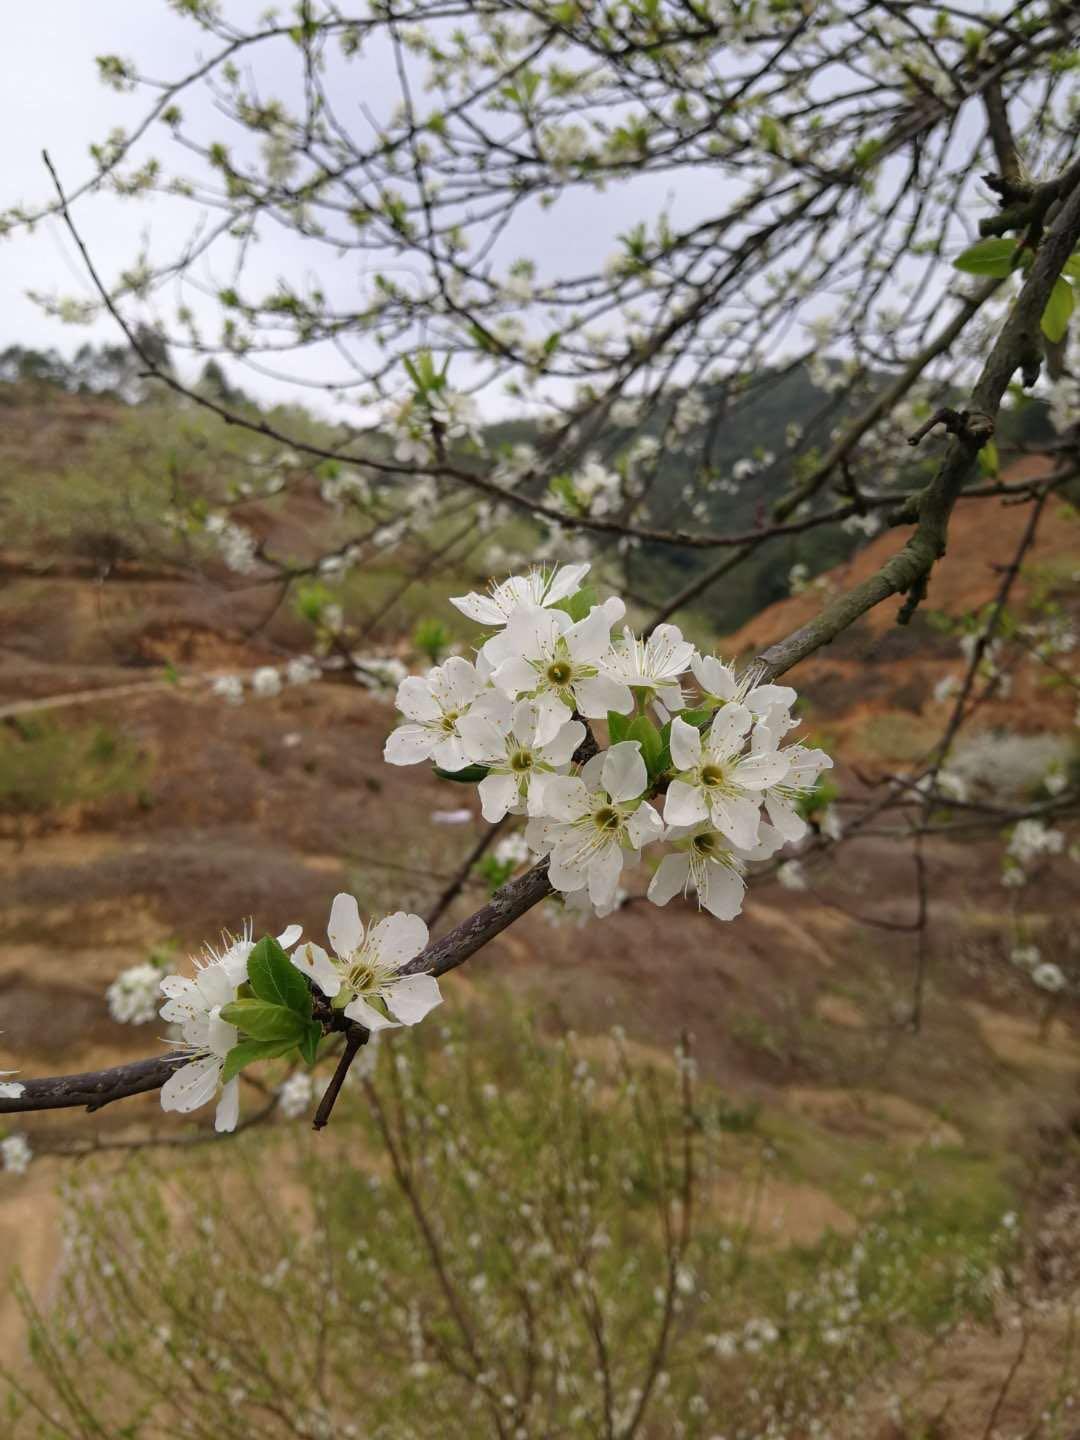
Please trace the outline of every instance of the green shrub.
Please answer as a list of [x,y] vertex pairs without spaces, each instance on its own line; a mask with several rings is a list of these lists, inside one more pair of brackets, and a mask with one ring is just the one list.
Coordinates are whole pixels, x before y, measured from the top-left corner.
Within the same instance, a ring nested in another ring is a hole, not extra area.
[[20,815],[43,815],[75,804],[93,802],[114,794],[137,793],[145,780],[146,760],[132,742],[104,724],[66,728],[52,718],[31,716],[10,718],[0,726],[0,811]]
[[318,1138],[298,1127],[257,1128],[229,1143],[137,1160],[111,1181],[79,1171],[68,1196],[67,1265],[57,1301],[47,1314],[22,1295],[31,1333],[32,1374],[12,1380],[10,1414],[15,1440],[73,1435],[155,1440],[365,1436],[365,1440],[438,1440],[442,1437],[707,1437],[820,1431],[858,1385],[890,1363],[918,1327],[940,1338],[965,1317],[981,1317],[1012,1240],[992,1204],[970,1207],[886,1180],[870,1192],[855,1232],[803,1248],[764,1248],[725,1206],[733,1168],[747,1175],[745,1217],[773,1154],[755,1119],[697,1084],[687,1055],[655,1068],[633,1061],[619,1035],[609,1044],[545,1039],[536,1026],[490,1007],[479,1044],[460,1026],[395,1037],[383,1044],[373,1076],[345,1089],[330,1129]]

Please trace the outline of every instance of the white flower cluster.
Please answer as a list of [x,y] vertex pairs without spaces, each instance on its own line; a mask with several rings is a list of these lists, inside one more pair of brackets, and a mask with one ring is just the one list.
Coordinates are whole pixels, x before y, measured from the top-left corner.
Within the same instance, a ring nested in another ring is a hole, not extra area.
[[[311,942],[300,944],[301,926],[291,924],[276,939],[293,965],[337,1009],[372,1032],[417,1023],[443,999],[436,978],[430,974],[401,975],[400,970],[427,947],[428,928],[420,916],[398,912],[364,928],[355,897],[340,893],[333,901],[327,931],[333,955]],[[255,947],[250,927],[237,938],[230,938],[220,953],[208,947],[197,961],[194,978],[169,974],[159,984],[166,998],[159,1016],[179,1028],[178,1044],[184,1063],[176,1067],[161,1089],[162,1109],[187,1113],[218,1097],[215,1124],[217,1131],[235,1130],[239,1117],[239,1076],[223,1077],[228,1057],[242,1042],[238,1026],[222,1016],[227,1007],[250,997],[248,964]],[[301,1076],[283,1086],[279,1101],[284,1114],[299,1114],[315,1095],[314,1083]],[[292,1043],[284,1041],[275,1054],[288,1053]]]
[[1064,971],[1056,963],[1042,960],[1041,952],[1038,946],[1030,944],[1015,947],[1010,954],[1010,960],[1019,968],[1026,971],[1036,987],[1050,994],[1058,994],[1067,987],[1068,981]]
[[[322,672],[318,661],[311,656],[301,655],[290,659],[282,669],[272,666],[262,666],[255,669],[250,676],[251,689],[254,696],[261,699],[271,698],[280,693],[285,685],[306,685],[320,678]],[[237,674],[221,674],[214,678],[210,692],[230,704],[240,705],[245,697],[244,676]]]
[[[636,862],[643,847],[662,841],[671,847],[654,873],[648,896],[658,906],[693,888],[701,905],[720,919],[732,919],[741,910],[748,864],[807,834],[796,803],[832,762],[824,752],[781,743],[791,728],[795,692],[701,655],[674,625],[660,625],[644,640],[625,627],[613,634],[626,609],[617,597],[598,604],[581,586],[589,566],[582,564],[529,572],[451,601],[463,613],[491,631],[472,661],[455,656],[422,677],[409,677],[398,687],[397,704],[406,719],[388,738],[383,756],[397,766],[431,760],[441,771],[478,783],[483,816],[495,823],[508,813],[529,816],[525,837],[534,855],[548,857],[551,883],[566,896],[585,891],[596,913],[610,912],[625,863]],[[611,744],[587,759],[583,754],[589,720],[607,720]],[[692,699],[683,687],[690,675],[697,684]]]
[[16,1175],[23,1175],[28,1168],[33,1156],[31,1147],[24,1134],[14,1133],[0,1141],[0,1170]]
[[238,574],[250,574],[257,566],[257,542],[250,532],[224,514],[216,512],[207,516],[204,527],[207,534],[213,536],[228,570]]
[[121,972],[106,991],[106,999],[111,1017],[119,1023],[144,1024],[153,1021],[157,1014],[157,1007],[161,992],[162,969],[151,962],[144,962],[130,967]]
[[1006,849],[1002,883],[1008,886],[1016,887],[1024,885],[1027,880],[1027,868],[1044,856],[1060,854],[1064,850],[1065,838],[1063,833],[1048,826],[1041,820],[1031,818],[1021,820],[1014,826]]

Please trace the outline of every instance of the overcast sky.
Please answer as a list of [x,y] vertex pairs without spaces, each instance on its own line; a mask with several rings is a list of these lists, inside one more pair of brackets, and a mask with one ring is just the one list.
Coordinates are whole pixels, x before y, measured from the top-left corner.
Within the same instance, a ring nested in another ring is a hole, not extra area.
[[[69,193],[93,171],[86,149],[116,126],[134,127],[150,102],[149,92],[121,95],[99,83],[94,56],[108,52],[135,59],[143,73],[162,79],[174,79],[211,47],[210,38],[159,0],[43,0],[5,13],[4,87],[0,91],[0,120],[7,150],[0,172],[0,209],[16,202],[39,203],[52,193],[40,152],[47,149]],[[534,212],[495,252],[499,269],[524,253],[538,260],[541,275],[581,273],[601,263],[617,244],[616,235],[639,219],[669,207],[675,221],[697,218],[706,204],[716,207],[717,186],[705,197],[700,184],[679,186],[677,176],[642,176],[639,185],[565,194],[551,212]],[[58,219],[48,219],[32,235],[21,231],[0,244],[0,348],[11,343],[70,352],[86,339],[117,341],[116,325],[105,318],[88,327],[69,327],[43,313],[27,296],[27,290],[93,297],[94,293],[72,241]],[[107,280],[135,259],[145,234],[152,251],[192,227],[192,204],[158,196],[133,202],[102,194],[79,203],[75,214],[92,256]],[[316,279],[331,294],[354,296],[367,279],[363,261],[337,262],[325,252],[281,229],[254,257],[253,272],[270,288],[279,274]],[[391,67],[367,55],[349,74],[347,97],[362,91],[365,106],[384,115],[398,97]],[[295,49],[260,47],[257,70],[262,94],[288,92],[295,69]],[[183,112],[207,135],[235,137],[213,112],[206,98],[183,97]],[[242,383],[267,398],[314,398],[311,391],[255,379],[245,369]],[[329,374],[330,356],[307,355],[287,367],[315,382]],[[166,127],[155,127],[152,150],[168,165],[183,162]],[[202,314],[207,334],[216,330],[217,305],[186,290],[182,299]],[[237,20],[256,21],[263,0],[231,0],[229,14]],[[229,278],[204,265],[197,278],[212,290]],[[167,321],[179,297],[175,291],[162,297]],[[356,100],[353,124],[365,126]],[[396,267],[399,284],[408,265]]]

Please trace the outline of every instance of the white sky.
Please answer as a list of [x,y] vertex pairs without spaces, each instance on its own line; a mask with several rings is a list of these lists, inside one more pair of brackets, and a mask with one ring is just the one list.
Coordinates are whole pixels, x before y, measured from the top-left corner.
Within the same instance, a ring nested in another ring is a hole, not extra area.
[[[166,80],[184,74],[197,56],[218,46],[194,24],[175,15],[163,0],[42,0],[5,12],[4,86],[0,87],[0,133],[8,138],[0,180],[0,210],[18,202],[35,206],[53,194],[40,152],[47,148],[68,193],[93,172],[87,148],[117,126],[134,128],[153,97],[147,91],[121,95],[99,83],[94,57],[107,52],[136,60],[140,72]],[[677,177],[643,177],[639,185],[565,194],[551,212],[529,214],[525,235],[519,227],[497,250],[499,269],[524,253],[536,260],[541,274],[580,274],[601,263],[617,244],[616,235],[639,219],[670,207],[675,220],[696,217],[706,204],[715,208],[717,193],[704,197],[699,184],[679,186]],[[21,230],[0,243],[0,349],[12,343],[69,353],[85,340],[118,342],[122,337],[107,316],[88,327],[67,326],[46,314],[27,297],[28,291],[96,298],[77,252],[60,219],[48,219],[31,234]],[[79,202],[74,215],[92,256],[106,281],[135,259],[146,234],[152,247],[190,231],[195,216],[192,204],[159,195],[134,201],[101,194]],[[256,255],[246,274],[269,289],[279,273],[296,283],[319,267],[318,279],[329,295],[351,293],[367,283],[364,261],[334,262],[327,252],[281,229]],[[351,69],[349,81],[376,114],[385,112],[399,98],[390,67],[369,56]],[[263,94],[289,92],[296,58],[260,46],[257,71]],[[194,120],[202,137],[238,138],[233,128],[214,115],[205,96],[195,104],[196,91],[180,97],[186,120]],[[243,385],[267,399],[319,400],[318,391],[258,378],[246,367],[231,371]],[[166,168],[190,169],[165,126],[157,125],[137,156],[160,155]],[[317,381],[329,374],[328,358],[309,353],[280,367]],[[201,318],[208,338],[217,332],[218,307],[186,288],[183,298]],[[229,14],[235,21],[257,20],[265,0],[231,0]],[[195,273],[212,289],[232,278],[204,266]],[[173,289],[161,297],[168,330],[179,294]],[[358,102],[352,121],[364,129]]]

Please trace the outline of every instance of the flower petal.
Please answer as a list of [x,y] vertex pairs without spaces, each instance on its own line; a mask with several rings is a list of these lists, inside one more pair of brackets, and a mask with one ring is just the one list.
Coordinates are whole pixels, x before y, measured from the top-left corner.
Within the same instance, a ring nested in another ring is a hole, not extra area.
[[215,1130],[220,1133],[234,1132],[238,1123],[240,1106],[239,1077],[235,1076],[223,1086],[215,1117]]
[[581,779],[570,776],[553,776],[544,789],[544,801],[547,815],[556,820],[569,823],[580,818],[588,812],[590,804],[588,791]]
[[670,825],[690,826],[708,819],[709,811],[701,791],[697,788],[677,779],[671,781],[666,794],[663,814],[665,822]]
[[215,1056],[203,1056],[180,1067],[165,1081],[160,1093],[162,1110],[188,1113],[208,1103],[216,1093],[222,1066],[221,1060]]
[[574,692],[581,713],[588,718],[603,718],[609,710],[621,714],[629,713],[634,707],[633,692],[623,683],[603,673],[575,681]]
[[352,1000],[345,1008],[343,1013],[348,1018],[364,1026],[373,1033],[380,1030],[392,1028],[398,1028],[398,1022],[385,1017],[364,1000],[358,997]]
[[360,917],[358,903],[355,897],[346,893],[338,893],[332,903],[327,932],[332,948],[340,959],[347,959],[362,945],[364,938],[364,927]]
[[700,882],[698,886],[699,902],[716,918],[726,921],[734,919],[741,911],[746,887],[742,877],[729,866],[710,862],[704,865],[699,873]]
[[391,1013],[405,1025],[415,1025],[443,1000],[436,978],[428,973],[402,977],[385,988],[384,998]]
[[618,803],[635,799],[643,793],[648,783],[648,774],[638,741],[622,741],[610,747],[605,753],[601,772],[603,786],[613,801]]
[[286,927],[284,931],[276,937],[278,943],[282,948],[287,950],[297,943],[302,934],[302,926],[297,924],[293,924]]
[[503,818],[518,798],[519,790],[518,781],[515,775],[509,773],[489,774],[478,784],[478,791],[481,802],[483,818],[490,823],[496,823]]
[[647,892],[647,898],[653,903],[659,906],[665,905],[675,896],[684,892],[690,871],[689,857],[684,853],[673,853],[664,857],[651,880]]
[[341,980],[336,968],[325,951],[314,942],[308,942],[294,950],[290,958],[292,964],[311,979],[328,998],[332,998],[338,994],[341,988]]
[[662,837],[664,824],[656,810],[647,802],[643,802],[628,819],[626,827],[628,837],[634,848],[640,848]]
[[437,739],[437,732],[416,724],[408,724],[396,728],[388,736],[384,746],[383,757],[386,763],[399,766],[415,764],[429,759]]
[[737,796],[714,795],[711,799],[711,813],[713,824],[732,844],[740,849],[752,849],[756,843],[760,818],[759,804],[747,797]]
[[670,734],[670,749],[673,763],[677,770],[684,771],[694,769],[699,763],[702,749],[701,736],[697,728],[684,721],[679,715],[672,722]]
[[386,917],[370,929],[368,937],[369,946],[382,962],[396,970],[422,952],[428,942],[429,934],[427,925],[421,917],[415,914],[399,911]]
[[751,713],[746,706],[738,704],[728,704],[718,711],[709,730],[708,749],[727,759],[740,750],[753,721]]
[[441,713],[440,707],[433,693],[429,680],[416,676],[409,676],[400,682],[396,696],[396,708],[409,719],[415,721],[437,720]]

